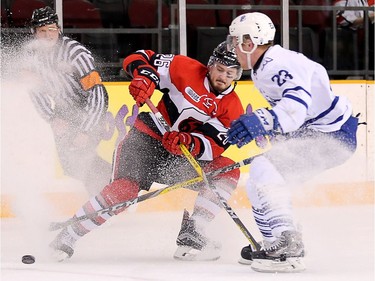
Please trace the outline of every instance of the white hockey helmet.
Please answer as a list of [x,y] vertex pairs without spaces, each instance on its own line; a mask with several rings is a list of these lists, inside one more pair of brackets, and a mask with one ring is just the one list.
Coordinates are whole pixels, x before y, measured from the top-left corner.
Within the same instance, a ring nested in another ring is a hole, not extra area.
[[[229,28],[229,32],[230,34],[227,41],[229,49],[235,48],[238,44],[242,52],[247,53],[253,53],[257,46],[261,45],[265,45],[273,42],[275,35],[276,30],[274,25],[271,19],[266,15],[262,13],[258,12],[252,12],[250,13],[243,14],[235,18],[232,22]],[[250,37],[250,38],[254,45],[254,48],[249,52],[243,51],[241,44],[244,42],[244,36]]]

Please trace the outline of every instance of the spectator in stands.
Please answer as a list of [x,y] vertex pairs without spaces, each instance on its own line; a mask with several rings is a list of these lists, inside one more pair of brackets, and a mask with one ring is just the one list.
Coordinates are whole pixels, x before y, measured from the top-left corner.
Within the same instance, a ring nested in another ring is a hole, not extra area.
[[[338,26],[346,28],[347,27],[356,30],[364,26],[364,10],[338,10],[337,13],[336,18]],[[370,6],[368,2],[372,2],[372,7],[374,4],[374,0],[366,1],[368,0],[335,0],[334,4],[335,6],[350,7],[366,7]],[[374,21],[374,12],[369,10],[368,15],[372,25],[373,25]]]
[[[361,10],[338,10],[336,15],[336,19],[338,27],[349,29],[358,32],[359,40],[358,39],[359,44],[358,48],[363,50],[364,35],[365,25],[369,30],[369,69],[374,69],[374,11],[368,11],[368,16],[369,20],[366,24],[364,15],[365,11]],[[334,3],[335,6],[350,7],[374,7],[374,0],[335,0]],[[359,58],[364,58],[361,54]]]

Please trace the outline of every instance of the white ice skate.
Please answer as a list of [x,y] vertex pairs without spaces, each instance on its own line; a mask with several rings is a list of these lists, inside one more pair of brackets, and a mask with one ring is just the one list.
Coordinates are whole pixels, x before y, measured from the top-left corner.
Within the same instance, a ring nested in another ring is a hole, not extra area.
[[272,243],[265,243],[262,250],[255,252],[247,251],[246,247],[242,250],[240,263],[249,264],[254,271],[272,273],[287,273],[304,271],[306,267],[303,261],[304,253],[304,246],[302,242],[302,237],[300,232],[294,231],[284,231],[277,240]]

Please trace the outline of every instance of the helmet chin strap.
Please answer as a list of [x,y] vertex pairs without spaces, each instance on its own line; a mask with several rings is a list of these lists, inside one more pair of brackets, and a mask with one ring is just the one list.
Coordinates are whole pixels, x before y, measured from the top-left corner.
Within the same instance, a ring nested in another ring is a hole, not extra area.
[[246,54],[246,60],[247,66],[248,68],[246,69],[250,70],[252,69],[251,60],[251,53],[252,55],[258,46],[257,44],[253,44],[253,48],[249,51],[244,51],[242,47],[242,45],[239,45],[241,51]]
[[250,53],[246,53],[246,59],[248,70],[251,70],[252,69],[251,60],[251,54]]

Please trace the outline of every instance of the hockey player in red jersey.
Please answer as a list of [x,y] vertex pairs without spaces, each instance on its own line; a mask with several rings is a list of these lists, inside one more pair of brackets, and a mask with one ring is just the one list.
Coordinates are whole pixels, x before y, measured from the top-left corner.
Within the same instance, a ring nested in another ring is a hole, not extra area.
[[[150,50],[140,50],[124,59],[123,68],[132,79],[128,90],[138,105],[143,106],[146,100],[151,97],[156,88],[164,94],[156,107],[171,126],[171,131],[164,134],[153,114],[144,111],[139,114],[132,129],[114,152],[113,175],[111,182],[96,196],[92,198],[75,213],[76,217],[137,197],[139,190],[148,190],[153,182],[169,185],[196,177],[196,172],[182,154],[179,144],[184,144],[206,172],[235,163],[232,160],[221,155],[229,146],[226,140],[226,133],[231,122],[243,114],[243,107],[234,89],[233,81],[240,78],[242,71],[235,54],[227,51],[225,41],[215,49],[206,66],[197,61],[182,55],[158,54]],[[219,199],[202,184],[192,187],[199,192],[191,216],[185,209],[180,232],[177,238],[177,249],[174,255],[175,259],[190,260],[214,260],[219,258],[220,245],[207,238],[204,230],[208,223],[214,219],[221,209]],[[112,214],[105,214],[64,228],[51,244],[59,260],[63,260],[72,256],[75,242],[80,238],[108,220]],[[240,173],[237,169],[214,178],[212,182],[218,189],[222,197],[229,199],[238,182]]]

